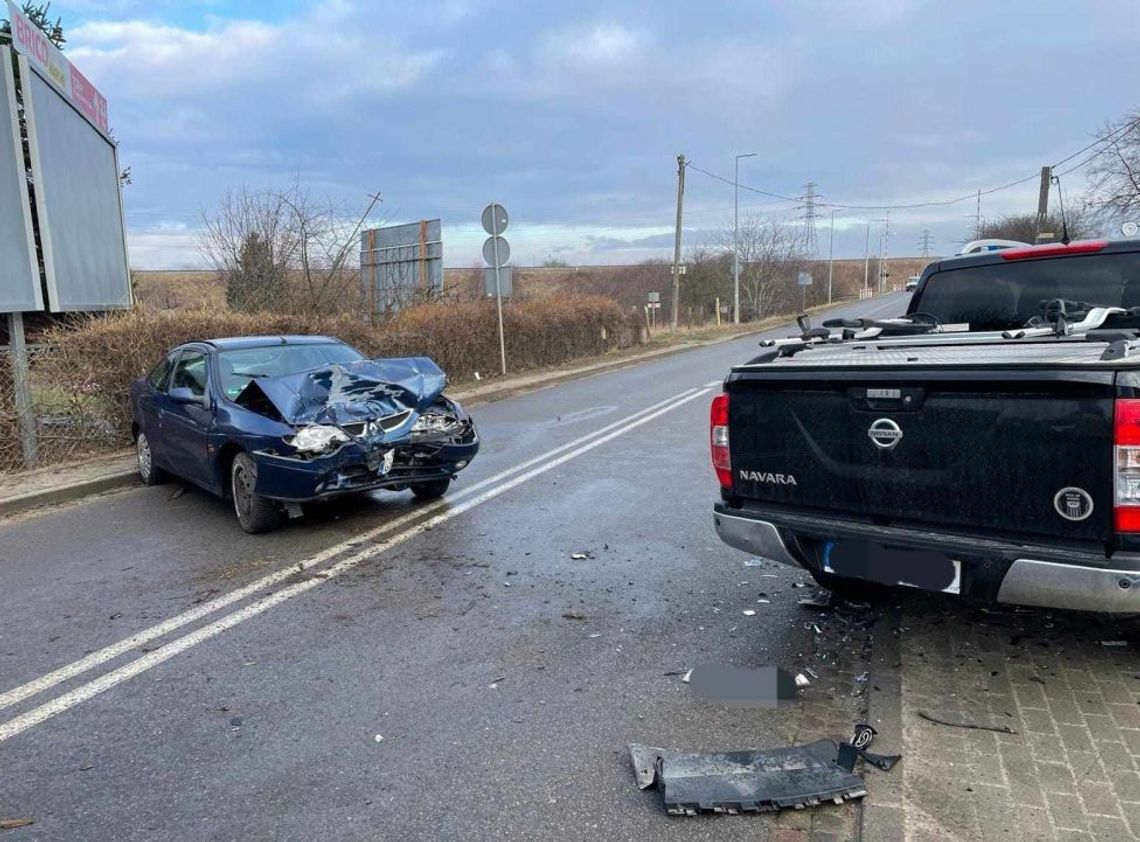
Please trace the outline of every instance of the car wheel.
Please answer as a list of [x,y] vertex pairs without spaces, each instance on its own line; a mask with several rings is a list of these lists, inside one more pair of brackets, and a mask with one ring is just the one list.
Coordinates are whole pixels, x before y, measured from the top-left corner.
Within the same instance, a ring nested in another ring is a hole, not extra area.
[[431,500],[440,498],[445,494],[449,487],[451,480],[450,476],[445,478],[413,484],[409,486],[414,495],[417,500]]
[[269,531],[277,527],[281,521],[282,510],[277,503],[255,493],[257,470],[255,462],[245,453],[239,453],[234,457],[231,468],[231,494],[236,515],[240,525],[247,532],[253,534]]
[[155,465],[153,454],[147,435],[141,429],[136,436],[136,455],[138,472],[143,485],[151,486],[163,483],[168,477],[165,471]]

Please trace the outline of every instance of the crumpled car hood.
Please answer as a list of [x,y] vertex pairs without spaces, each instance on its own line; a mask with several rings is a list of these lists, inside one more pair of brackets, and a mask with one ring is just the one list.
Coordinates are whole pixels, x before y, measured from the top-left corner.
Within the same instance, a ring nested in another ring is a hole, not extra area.
[[347,364],[336,364],[294,374],[253,379],[235,399],[236,403],[257,411],[267,400],[286,423],[295,425],[316,424],[345,424],[381,418],[409,410],[419,413],[438,399],[447,384],[447,376],[432,359],[425,357],[365,360]]

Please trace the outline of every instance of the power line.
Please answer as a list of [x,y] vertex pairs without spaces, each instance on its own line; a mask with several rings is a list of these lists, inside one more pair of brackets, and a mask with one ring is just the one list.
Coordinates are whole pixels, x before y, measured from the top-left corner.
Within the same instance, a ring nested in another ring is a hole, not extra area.
[[[980,197],[1003,191],[1039,179],[1039,172],[995,187],[975,191],[952,199],[913,203],[876,205],[861,205],[830,202],[815,202],[815,207],[826,207],[845,210],[905,210],[949,206],[973,199],[977,201]],[[1140,116],[1058,161],[1053,167],[1063,164],[1098,146],[1111,142],[1127,131],[1140,124]],[[740,189],[781,200],[796,203],[802,207],[803,197],[792,197],[743,184],[738,184]],[[707,176],[731,185],[733,181],[724,177],[697,167],[690,160],[688,167]],[[1061,173],[1063,175],[1086,165],[1102,153],[1104,149],[1099,149],[1079,164]]]

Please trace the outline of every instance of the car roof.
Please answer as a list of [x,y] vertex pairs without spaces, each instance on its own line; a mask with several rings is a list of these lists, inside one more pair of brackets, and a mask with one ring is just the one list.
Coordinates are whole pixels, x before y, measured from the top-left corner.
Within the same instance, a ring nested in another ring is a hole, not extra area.
[[[946,270],[962,268],[968,266],[998,265],[1004,263],[1006,259],[1001,256],[1004,249],[941,258],[928,265],[924,271],[924,275]],[[1029,249],[1042,248],[1041,259],[1063,259],[1074,257],[1134,252],[1140,251],[1140,240],[1110,240],[1099,250],[1092,252],[1075,252],[1071,254],[1057,253],[1053,250],[1061,244],[1048,243],[1024,247]]]
[[221,350],[241,349],[282,345],[347,344],[334,337],[317,335],[280,335],[276,336],[252,336],[220,338],[201,340],[205,343]]

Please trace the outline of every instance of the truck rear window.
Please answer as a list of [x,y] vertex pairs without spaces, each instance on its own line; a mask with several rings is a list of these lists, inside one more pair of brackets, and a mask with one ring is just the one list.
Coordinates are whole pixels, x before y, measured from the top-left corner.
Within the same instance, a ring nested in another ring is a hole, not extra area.
[[911,303],[910,310],[932,314],[945,324],[968,323],[972,331],[1006,330],[1023,326],[1031,318],[1042,314],[1045,303],[1059,299],[1078,304],[1131,308],[1140,306],[1140,253],[1100,254],[1001,263],[942,271],[931,275],[918,298]]

